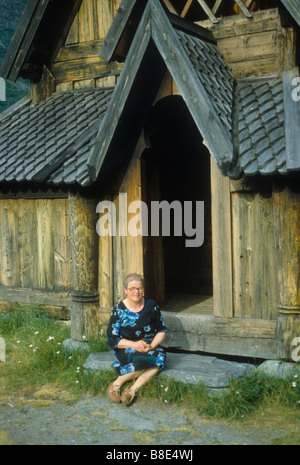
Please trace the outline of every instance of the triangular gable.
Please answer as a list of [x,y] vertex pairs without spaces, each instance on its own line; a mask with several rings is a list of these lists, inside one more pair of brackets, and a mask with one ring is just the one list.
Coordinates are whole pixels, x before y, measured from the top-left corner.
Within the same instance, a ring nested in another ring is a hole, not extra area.
[[64,41],[76,14],[80,6],[82,0],[28,0],[6,54],[0,70],[0,75],[10,81],[15,82],[19,76],[30,79],[34,81],[39,81],[42,75],[43,68],[51,59],[51,57]]
[[[92,181],[96,180],[102,167],[109,162],[109,157],[114,156],[127,142],[129,132],[137,129],[127,125],[127,131],[121,128],[129,105],[129,99],[135,94],[134,102],[137,107],[133,110],[138,113],[141,108],[150,108],[155,96],[155,86],[153,82],[151,90],[144,88],[141,93],[143,100],[138,98],[138,91],[142,83],[138,81],[140,70],[150,58],[158,54],[165,64],[179,89],[184,100],[203,138],[203,142],[207,147],[224,175],[234,174],[230,171],[236,164],[236,157],[232,140],[232,123],[231,119],[234,88],[234,79],[229,67],[221,55],[212,37],[208,40],[208,31],[197,28],[197,35],[192,32],[188,33],[173,27],[158,0],[149,0],[126,60],[118,83],[100,129],[93,149],[88,161],[88,171]],[[152,81],[158,80],[157,72],[151,77]],[[196,55],[200,60],[194,59]],[[160,75],[159,82],[163,79]],[[152,103],[150,96],[152,92]]]

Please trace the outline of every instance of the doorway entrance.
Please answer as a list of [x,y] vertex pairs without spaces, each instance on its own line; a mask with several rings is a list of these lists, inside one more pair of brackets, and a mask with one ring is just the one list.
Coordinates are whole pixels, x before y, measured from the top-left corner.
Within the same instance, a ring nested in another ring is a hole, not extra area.
[[[145,138],[149,148],[142,154],[142,196],[149,208],[151,201],[166,201],[170,204],[174,201],[179,201],[182,207],[186,201],[191,201],[193,214],[193,228],[196,229],[196,202],[204,202],[204,243],[199,247],[186,247],[187,238],[185,234],[178,236],[174,235],[174,212],[170,208],[170,236],[144,237],[144,273],[147,294],[155,297],[165,311],[187,311],[195,313],[213,313],[212,252],[211,202],[210,165],[210,155],[203,143],[202,138],[181,96],[170,96],[162,99],[154,106],[148,118],[145,129]],[[183,224],[182,230],[186,231]]]

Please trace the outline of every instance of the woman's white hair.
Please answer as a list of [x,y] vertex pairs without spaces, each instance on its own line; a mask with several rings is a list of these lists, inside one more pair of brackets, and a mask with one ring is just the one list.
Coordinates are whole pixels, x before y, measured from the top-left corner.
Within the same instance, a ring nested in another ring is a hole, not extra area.
[[136,273],[132,273],[128,275],[127,275],[125,279],[124,280],[124,288],[128,288],[129,283],[132,281],[138,281],[142,283],[142,284],[144,288],[144,279],[141,274]]

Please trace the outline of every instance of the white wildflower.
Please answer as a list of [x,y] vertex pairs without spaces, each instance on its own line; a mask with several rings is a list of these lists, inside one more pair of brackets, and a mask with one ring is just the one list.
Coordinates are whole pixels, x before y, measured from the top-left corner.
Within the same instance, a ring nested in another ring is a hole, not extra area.
[[35,335],[39,334],[39,331],[37,331],[34,333]]

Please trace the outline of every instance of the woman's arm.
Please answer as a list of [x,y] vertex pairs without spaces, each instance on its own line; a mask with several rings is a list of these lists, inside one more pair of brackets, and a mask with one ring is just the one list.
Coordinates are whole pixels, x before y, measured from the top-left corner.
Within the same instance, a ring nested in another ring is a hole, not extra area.
[[117,346],[117,348],[122,349],[127,348],[131,348],[135,349],[140,352],[148,352],[150,349],[150,345],[148,344],[144,341],[143,340],[133,341],[122,338],[118,343]]
[[149,350],[152,350],[159,346],[163,341],[165,339],[166,333],[167,332],[158,332],[155,336],[151,343],[150,342],[149,348],[150,346]]

